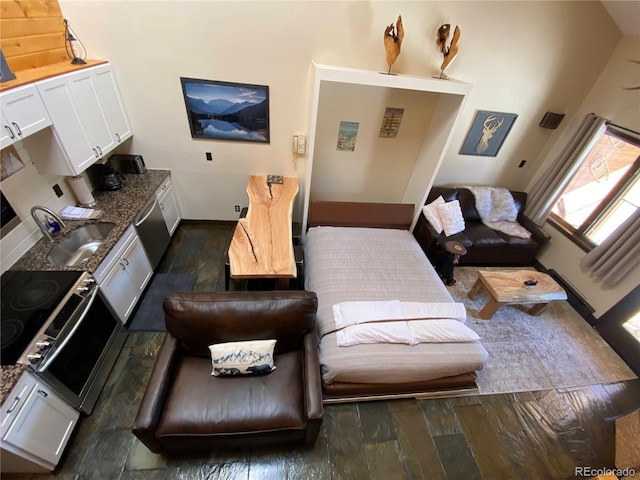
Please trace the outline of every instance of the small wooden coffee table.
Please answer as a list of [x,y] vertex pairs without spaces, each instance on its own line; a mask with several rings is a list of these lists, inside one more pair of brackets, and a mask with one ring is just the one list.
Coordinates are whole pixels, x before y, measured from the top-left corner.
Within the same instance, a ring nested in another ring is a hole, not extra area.
[[[550,301],[557,300],[567,300],[567,295],[563,288],[559,285],[547,274],[532,270],[494,270],[478,270],[478,279],[468,293],[469,299],[474,299],[482,287],[489,294],[490,300],[479,313],[480,318],[489,319],[503,304],[534,304],[529,310],[530,315],[539,315]],[[528,288],[523,283],[528,280],[538,281],[534,287]]]

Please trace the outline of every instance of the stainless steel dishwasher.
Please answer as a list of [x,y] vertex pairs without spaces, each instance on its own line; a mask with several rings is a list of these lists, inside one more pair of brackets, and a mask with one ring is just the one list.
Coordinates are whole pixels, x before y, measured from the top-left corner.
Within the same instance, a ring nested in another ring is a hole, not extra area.
[[153,269],[155,270],[171,240],[162,212],[160,205],[155,195],[154,195],[145,206],[134,222],[135,228],[148,256]]

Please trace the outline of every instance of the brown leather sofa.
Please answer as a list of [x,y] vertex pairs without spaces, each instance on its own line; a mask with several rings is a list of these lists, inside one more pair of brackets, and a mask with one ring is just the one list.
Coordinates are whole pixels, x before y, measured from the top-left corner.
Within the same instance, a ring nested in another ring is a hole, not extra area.
[[444,243],[448,241],[457,241],[467,249],[467,253],[459,259],[459,265],[532,265],[535,261],[537,253],[549,241],[550,236],[531,220],[523,214],[526,204],[527,196],[526,192],[511,191],[517,208],[519,212],[517,221],[533,235],[528,239],[511,236],[491,229],[483,224],[475,206],[475,197],[470,190],[462,188],[433,187],[428,195],[425,206],[435,200],[438,196],[442,195],[445,201],[459,200],[465,223],[465,231],[446,237],[444,232],[438,235],[422,213],[413,230],[414,236],[432,263],[436,263],[443,249]]
[[[291,443],[313,444],[321,427],[323,412],[315,323],[317,300],[315,293],[302,291],[272,291],[268,292],[195,292],[170,294],[163,303],[168,333],[160,350],[134,424],[133,433],[154,453],[206,451],[219,447],[241,447]],[[274,354],[275,371],[264,375],[212,376],[212,364],[208,346],[217,343],[261,339],[277,339]]]

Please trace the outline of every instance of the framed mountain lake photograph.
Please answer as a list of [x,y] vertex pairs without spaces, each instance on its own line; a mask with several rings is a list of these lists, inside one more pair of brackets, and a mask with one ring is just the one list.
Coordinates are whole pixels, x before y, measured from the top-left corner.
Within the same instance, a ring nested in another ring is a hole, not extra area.
[[195,79],[180,77],[189,124],[192,138],[269,143],[269,86],[243,84],[219,81]]

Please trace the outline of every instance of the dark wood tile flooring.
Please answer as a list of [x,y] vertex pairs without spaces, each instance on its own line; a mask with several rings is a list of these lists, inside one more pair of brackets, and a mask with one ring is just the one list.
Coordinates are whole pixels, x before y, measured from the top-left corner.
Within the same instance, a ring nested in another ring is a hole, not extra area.
[[[576,474],[575,467],[614,467],[614,420],[640,406],[640,380],[543,391],[433,399],[366,402],[326,406],[323,427],[314,448],[277,447],[251,450],[217,451],[206,457],[166,458],[152,454],[131,434],[131,427],[164,333],[131,333],[92,416],[82,418],[55,473],[48,475],[2,475],[2,479],[120,479],[124,480],[189,479],[446,479],[450,480],[495,479],[561,479],[584,478]],[[231,236],[233,224],[217,222],[183,222],[158,270],[165,273],[197,273],[196,290],[223,290],[223,256]]]

